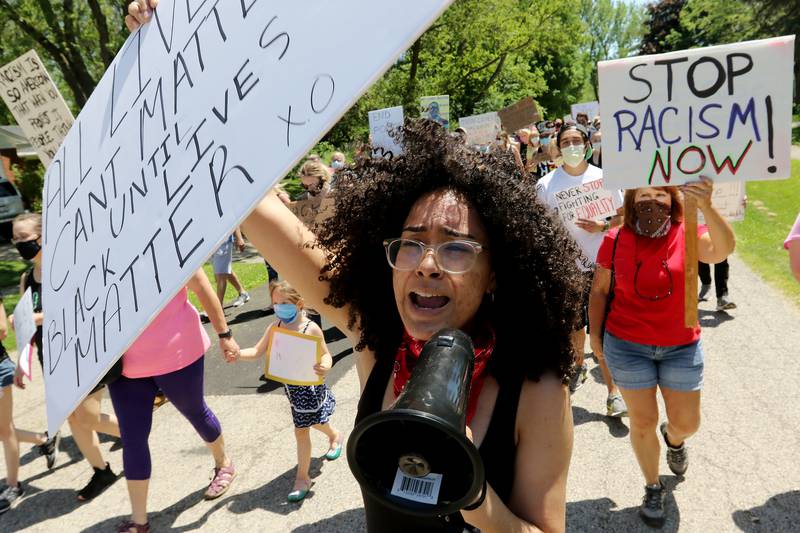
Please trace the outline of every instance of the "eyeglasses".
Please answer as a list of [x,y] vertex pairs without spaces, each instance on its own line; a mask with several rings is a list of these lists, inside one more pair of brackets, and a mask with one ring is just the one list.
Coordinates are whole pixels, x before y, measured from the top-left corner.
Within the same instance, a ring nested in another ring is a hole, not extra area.
[[383,241],[386,252],[387,260],[392,268],[402,271],[410,271],[417,268],[429,251],[433,251],[435,260],[440,269],[451,274],[461,274],[470,270],[474,265],[478,255],[484,248],[480,243],[474,241],[462,240],[447,241],[436,245],[430,245],[411,239],[396,238]]
[[638,286],[638,276],[643,261],[637,261],[637,264],[634,279],[634,291],[638,297],[652,301],[658,301],[671,296],[673,289],[673,280],[672,275],[666,260],[662,260],[661,265],[668,275],[669,283],[669,287],[668,291],[665,295],[649,296],[642,295],[639,291]]

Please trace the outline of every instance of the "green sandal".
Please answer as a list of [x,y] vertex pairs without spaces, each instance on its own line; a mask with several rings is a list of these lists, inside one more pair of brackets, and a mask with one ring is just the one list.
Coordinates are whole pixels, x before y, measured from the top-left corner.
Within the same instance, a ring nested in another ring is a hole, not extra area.
[[287,499],[288,502],[294,503],[302,501],[308,494],[314,483],[313,481],[306,484],[308,485],[305,487],[307,488],[294,490],[288,494]]
[[342,450],[342,441],[335,442],[336,447],[332,449],[329,449],[327,453],[325,454],[325,458],[329,460],[335,460],[339,458],[341,454]]

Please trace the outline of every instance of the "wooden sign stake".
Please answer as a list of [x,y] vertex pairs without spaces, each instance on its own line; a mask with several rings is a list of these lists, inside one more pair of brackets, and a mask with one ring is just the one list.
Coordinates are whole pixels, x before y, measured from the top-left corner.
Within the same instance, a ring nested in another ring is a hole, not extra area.
[[693,328],[698,324],[698,267],[697,204],[694,197],[684,196],[685,252],[685,294],[684,317],[686,327]]

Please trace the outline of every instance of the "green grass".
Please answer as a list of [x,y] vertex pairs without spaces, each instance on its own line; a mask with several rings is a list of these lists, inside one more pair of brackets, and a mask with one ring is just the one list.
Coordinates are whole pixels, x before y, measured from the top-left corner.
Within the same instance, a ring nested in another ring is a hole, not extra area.
[[[267,282],[267,273],[265,265],[262,261],[253,263],[233,262],[233,270],[245,290],[248,291]],[[209,264],[205,264],[204,269],[215,291],[216,291],[216,285],[212,266]],[[226,289],[225,302],[229,302],[237,296],[238,294],[229,282]],[[193,305],[199,309],[202,309],[196,296],[191,292],[189,292],[189,298]],[[268,302],[263,302],[265,308]]]
[[733,224],[737,239],[737,253],[757,272],[768,282],[781,290],[796,302],[800,303],[800,286],[790,272],[787,253],[783,247],[783,243],[791,228],[800,210],[800,161],[792,160],[792,177],[788,180],[751,182],[747,183],[748,204],[744,221]]
[[[15,307],[19,300],[18,290],[20,277],[23,272],[29,268],[29,264],[22,261],[0,261],[0,288],[6,296],[3,299],[3,303],[7,316],[13,313]],[[16,349],[16,340],[14,331],[9,327],[6,338],[2,342],[6,349],[10,351]]]

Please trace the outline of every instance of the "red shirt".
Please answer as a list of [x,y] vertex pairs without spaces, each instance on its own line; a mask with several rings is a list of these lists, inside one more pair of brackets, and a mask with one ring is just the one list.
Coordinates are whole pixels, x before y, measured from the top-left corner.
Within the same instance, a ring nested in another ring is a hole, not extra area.
[[[628,228],[623,228],[618,241],[614,261],[615,279],[614,296],[606,323],[606,330],[620,339],[641,344],[660,346],[677,346],[696,342],[700,337],[700,325],[690,328],[684,327],[685,237],[684,224],[680,223],[672,227],[666,236],[656,239],[640,236]],[[599,250],[596,263],[611,271],[612,251],[618,230],[612,230],[606,235]],[[707,226],[699,225],[698,236],[707,233]],[[655,301],[646,297],[663,296]]]

